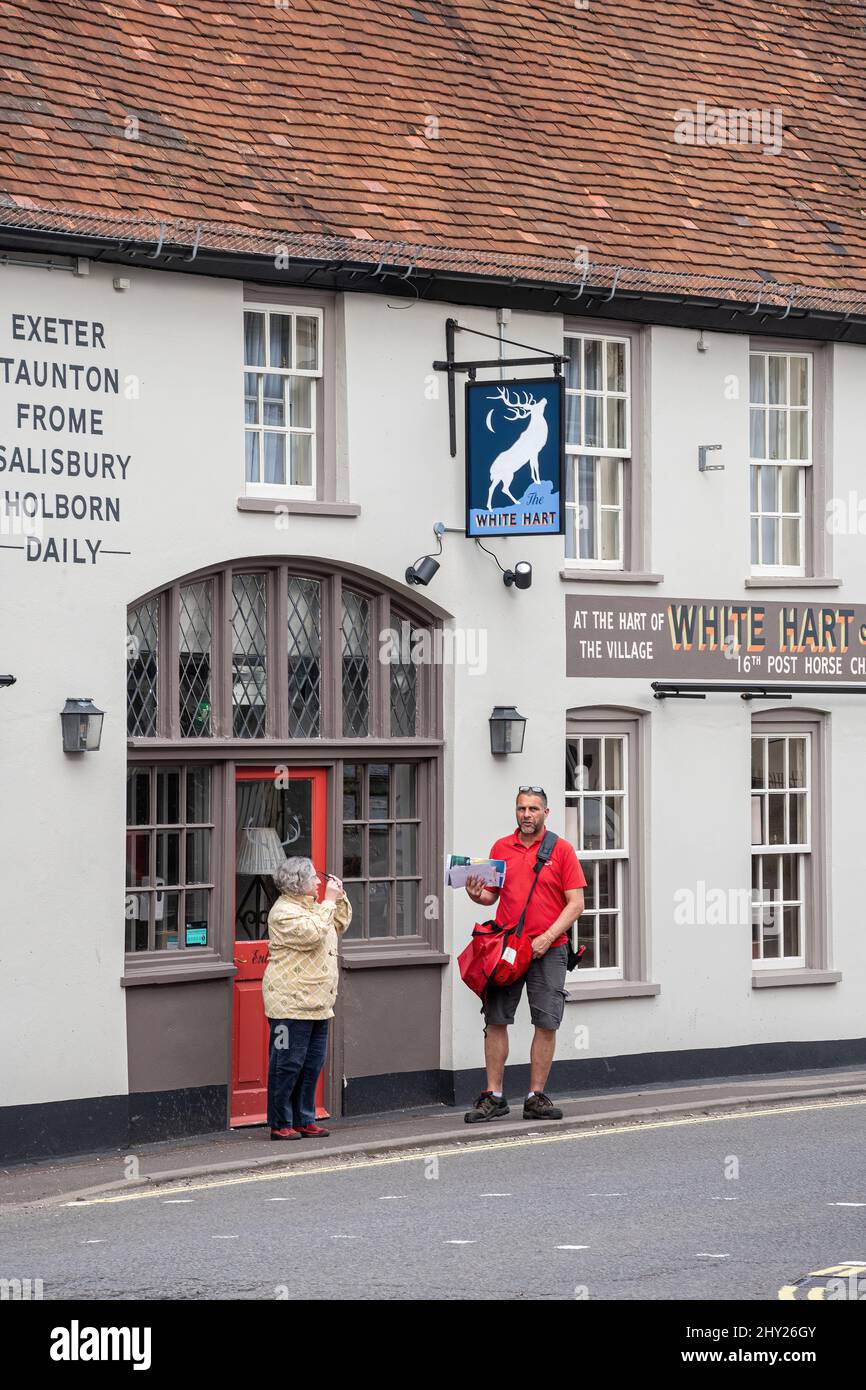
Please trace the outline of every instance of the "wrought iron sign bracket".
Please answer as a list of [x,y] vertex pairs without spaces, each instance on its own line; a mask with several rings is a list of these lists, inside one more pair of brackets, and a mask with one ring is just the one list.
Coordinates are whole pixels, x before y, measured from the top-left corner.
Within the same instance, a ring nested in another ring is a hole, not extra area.
[[705,682],[651,681],[655,699],[677,698],[682,699],[705,699],[707,694],[738,693],[744,701],[756,699],[789,700],[795,695],[831,694],[836,695],[843,694],[866,695],[866,685],[835,685],[830,683],[774,684],[755,682],[738,683],[732,682]]
[[[535,365],[552,365],[555,377],[562,375],[562,365],[566,358],[563,354],[547,354],[528,345],[460,325],[457,320],[449,317],[446,321],[446,360],[433,360],[433,370],[447,372],[448,379],[449,436],[451,458],[457,457],[456,400],[456,372],[466,372],[470,380],[474,380],[478,369]],[[536,355],[530,357],[481,359],[456,362],[454,353],[455,335],[457,331],[465,332],[490,339],[500,344],[506,344],[525,348]]]

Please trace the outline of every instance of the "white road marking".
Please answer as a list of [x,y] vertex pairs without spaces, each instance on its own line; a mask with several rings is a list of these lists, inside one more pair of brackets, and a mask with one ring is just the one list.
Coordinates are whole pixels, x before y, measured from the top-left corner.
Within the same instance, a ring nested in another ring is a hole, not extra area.
[[718,1196],[712,1196],[710,1200],[715,1200],[734,1201],[739,1200],[735,1197],[731,1196],[726,1196],[722,1197]]
[[238,1239],[241,1237],[237,1235],[215,1235],[211,1237],[214,1239],[223,1239],[227,1240],[234,1239]]
[[592,1248],[585,1245],[563,1244],[555,1246],[555,1249],[562,1250],[586,1250]]
[[407,1198],[409,1194],[391,1194],[387,1195],[379,1196],[379,1200],[399,1200]]
[[104,1239],[89,1239],[84,1242],[86,1244],[90,1244],[105,1243]]
[[585,1195],[589,1197],[618,1197],[626,1195],[619,1192],[613,1192],[611,1193],[590,1193]]
[[829,1203],[826,1205],[844,1207],[861,1207],[866,1206],[866,1202],[852,1202],[838,1201]]
[[331,1237],[333,1239],[354,1239],[359,1238],[352,1235],[340,1234],[336,1234]]
[[[434,1141],[423,1142],[409,1152],[360,1158],[345,1157],[336,1162],[288,1169],[282,1166],[278,1172],[250,1173],[234,1177],[223,1177],[193,1182],[187,1180],[184,1186],[166,1189],[171,1191],[195,1190],[199,1191],[264,1181],[295,1179],[306,1176],[319,1176],[406,1163],[418,1163],[431,1156],[454,1158],[485,1154],[497,1150],[536,1146],[545,1143],[582,1142],[625,1134],[720,1123],[734,1123],[821,1110],[848,1108],[866,1105],[865,1098],[806,1102],[758,1109],[754,1108],[681,1118],[610,1125],[597,1128],[486,1141],[479,1140],[437,1147]],[[126,1193],[79,1199],[61,1205],[80,1208],[160,1197],[165,1189],[147,1188]]]
[[697,1252],[695,1256],[697,1258],[708,1258],[721,1259],[730,1258],[730,1253],[719,1253]]
[[465,1245],[477,1243],[475,1240],[451,1239],[444,1241],[444,1243],[458,1245]]
[[165,1199],[163,1204],[193,1204],[195,1199]]
[[279,1196],[266,1199],[267,1201],[274,1202],[279,1202],[290,1201],[293,1199],[291,1197]]
[[483,1198],[507,1198],[513,1195],[510,1193],[506,1193],[491,1192],[487,1193],[482,1193],[478,1195]]

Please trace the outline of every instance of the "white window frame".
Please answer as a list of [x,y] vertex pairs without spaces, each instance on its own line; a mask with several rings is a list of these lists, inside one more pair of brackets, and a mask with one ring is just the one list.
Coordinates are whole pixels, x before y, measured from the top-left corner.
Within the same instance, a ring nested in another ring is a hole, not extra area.
[[[600,400],[603,434],[607,434],[607,418],[606,401],[610,399],[624,400],[625,446],[618,448],[565,443],[566,466],[572,473],[571,490],[575,501],[565,503],[567,523],[572,529],[574,554],[568,563],[576,568],[623,571],[626,566],[626,544],[627,540],[625,466],[632,458],[631,422],[632,402],[632,340],[629,335],[603,334],[567,329],[563,339],[580,342],[581,374],[583,370],[583,344],[587,341],[596,341],[602,344],[604,383],[601,390],[572,389],[565,387],[565,397],[583,398],[590,396]],[[578,463],[579,458],[612,459],[617,461],[617,483],[618,505],[601,504],[598,485],[596,491],[594,524],[596,537],[600,543],[602,513],[613,512],[618,514],[619,559],[605,560],[580,555]],[[607,343],[615,343],[624,346],[625,385],[623,392],[609,391],[606,379]],[[581,409],[581,432],[583,432],[583,413]]]
[[[749,544],[750,572],[752,576],[781,577],[805,577],[810,531],[812,520],[807,514],[806,468],[812,468],[814,456],[814,355],[808,351],[753,347],[749,351]],[[790,417],[792,413],[805,413],[807,420],[807,455],[806,459],[756,457],[752,454],[751,439],[752,410],[762,410],[765,414],[764,454],[769,453],[770,420],[772,412],[785,413],[787,438],[790,442]],[[782,554],[782,518],[795,516],[799,519],[800,563],[795,565],[756,563],[752,546],[752,533],[757,522],[759,555],[762,543],[761,522],[768,518],[773,519],[778,528],[778,555]],[[755,483],[757,508],[753,509],[751,501],[755,468],[773,468],[778,474],[777,494],[780,510],[766,511],[761,509],[760,478]],[[769,402],[769,362],[772,357],[786,360],[786,403]],[[806,362],[806,406],[796,406],[790,403],[790,363],[795,358]],[[782,473],[783,468],[796,468],[798,476],[798,512],[781,511]],[[755,357],[763,360],[764,402],[753,402],[751,389],[752,361]]]
[[[616,966],[577,967],[571,978],[575,980],[599,981],[624,979],[624,914],[626,907],[624,878],[628,870],[629,849],[630,795],[629,738],[625,732],[608,732],[602,725],[595,732],[567,733],[565,742],[582,744],[588,740],[598,740],[600,744],[600,770],[605,768],[605,741],[619,741],[622,752],[622,790],[598,789],[565,788],[565,810],[588,796],[600,797],[604,809],[604,798],[612,796],[621,802],[622,845],[615,849],[585,850],[571,840],[584,871],[588,887],[592,886],[589,878],[597,863],[611,863],[614,867],[616,908],[612,910],[593,907],[588,914],[598,919],[603,916],[616,918],[615,955],[618,962]],[[583,818],[579,816],[579,824],[583,824]]]
[[[270,329],[270,315],[292,316],[292,362],[296,360],[297,317],[315,318],[317,322],[318,364],[316,368],[282,368],[243,363],[242,404],[244,423],[244,487],[247,496],[280,497],[313,500],[317,498],[320,444],[318,392],[322,390],[325,354],[323,309],[301,304],[251,302],[245,300],[242,307],[243,314],[261,314],[265,316],[265,358],[269,359]],[[311,441],[311,480],[309,484],[275,483],[263,481],[254,482],[246,479],[246,436],[251,430],[259,435],[259,468],[260,480],[264,467],[264,436],[266,432],[282,434],[286,437],[285,465],[287,479],[291,471],[290,443],[292,435],[307,435]],[[284,378],[309,378],[312,382],[310,408],[311,427],[265,425],[263,406],[263,381],[264,376],[278,376]],[[251,425],[246,422],[246,376],[253,372],[260,378],[258,388],[258,424]],[[242,344],[246,337],[242,321]]]
[[[781,897],[777,903],[783,917],[778,929],[784,934],[784,907],[796,904],[800,910],[800,953],[794,956],[763,957],[764,931],[758,936],[762,955],[752,958],[752,970],[804,968],[807,962],[806,951],[812,924],[809,919],[811,896],[809,884],[812,849],[812,765],[813,749],[811,732],[790,732],[782,728],[765,728],[757,725],[752,728],[750,748],[750,769],[752,764],[752,743],[759,740],[763,742],[764,785],[760,788],[750,786],[752,835],[751,858],[767,859],[773,857],[796,856],[797,868],[798,900],[791,900]],[[805,804],[805,839],[800,843],[770,844],[766,838],[769,832],[768,798],[770,793],[785,794],[786,827],[789,831],[788,802],[792,790],[803,797]],[[780,739],[784,741],[784,785],[780,788],[770,788],[768,777],[768,742]],[[789,770],[790,744],[793,739],[804,741],[804,786],[791,788]],[[763,913],[761,902],[752,900],[752,925],[756,920],[756,914]],[[758,812],[760,840],[754,842],[756,810]],[[782,892],[782,877],[780,872],[779,887]],[[782,934],[780,949],[785,942]]]

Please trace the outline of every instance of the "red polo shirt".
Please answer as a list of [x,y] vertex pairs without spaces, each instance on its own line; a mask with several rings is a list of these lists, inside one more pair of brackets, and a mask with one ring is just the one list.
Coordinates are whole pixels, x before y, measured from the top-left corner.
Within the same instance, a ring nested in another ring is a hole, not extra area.
[[[585,888],[586,880],[573,846],[560,836],[548,861],[539,871],[538,880],[526,916],[524,930],[531,939],[546,932],[566,906],[565,890]],[[534,877],[534,866],[543,833],[529,846],[523,846],[517,831],[496,841],[490,852],[490,858],[504,860],[506,864],[505,880],[499,895],[496,922],[500,925],[516,924],[526,902]],[[567,939],[564,932],[552,945],[565,945]]]

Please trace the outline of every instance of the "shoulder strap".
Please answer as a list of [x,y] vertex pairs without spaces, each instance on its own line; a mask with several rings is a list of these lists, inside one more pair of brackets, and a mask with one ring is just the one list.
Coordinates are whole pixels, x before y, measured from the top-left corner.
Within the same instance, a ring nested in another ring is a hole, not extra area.
[[535,865],[535,874],[549,860],[559,837],[554,831],[546,831],[544,836],[540,844]]
[[538,881],[539,870],[548,862],[559,837],[553,831],[546,831],[540,843],[533,871],[533,879],[527,899],[515,930],[515,936],[521,936],[527,911],[534,891]]

